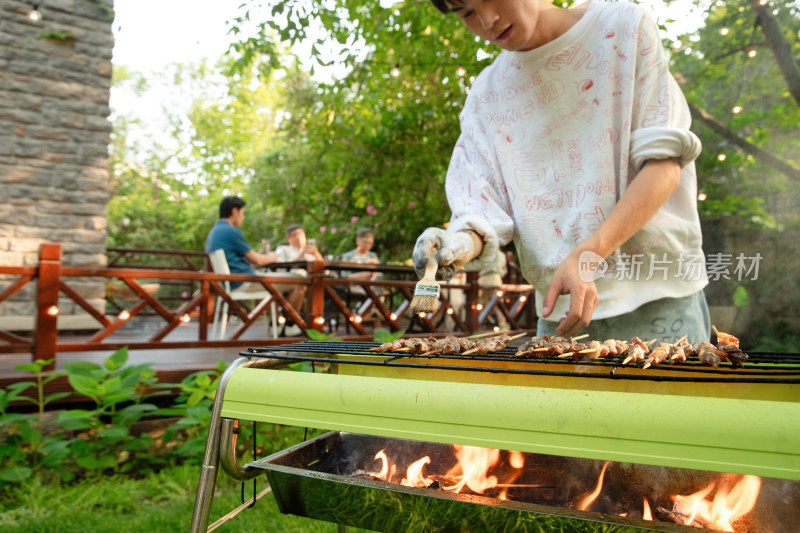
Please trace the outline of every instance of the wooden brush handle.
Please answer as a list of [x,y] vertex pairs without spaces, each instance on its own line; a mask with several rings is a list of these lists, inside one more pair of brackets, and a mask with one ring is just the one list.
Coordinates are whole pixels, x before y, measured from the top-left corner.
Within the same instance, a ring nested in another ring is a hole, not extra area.
[[435,280],[435,276],[438,269],[438,262],[434,253],[428,259],[426,266],[424,275],[422,279]]

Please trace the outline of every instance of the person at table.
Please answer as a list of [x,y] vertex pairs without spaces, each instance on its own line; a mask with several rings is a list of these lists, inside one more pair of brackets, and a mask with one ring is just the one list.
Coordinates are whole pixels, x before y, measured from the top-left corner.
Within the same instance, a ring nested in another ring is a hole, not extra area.
[[[342,261],[363,264],[379,264],[379,259],[376,253],[371,250],[374,244],[374,233],[368,228],[362,227],[357,230],[356,235],[356,249],[343,253],[340,257]],[[369,281],[380,279],[382,273],[378,272],[360,271],[356,272],[344,270],[341,276],[350,279]],[[361,286],[351,286],[351,292],[359,294],[366,294]]]
[[[278,262],[313,261],[322,261],[323,258],[317,247],[316,243],[308,241],[303,227],[296,224],[287,226],[286,235],[288,244],[278,246],[275,251],[278,258]],[[289,303],[298,311],[301,309],[305,296],[307,287],[304,285],[294,285],[288,298]],[[307,270],[300,268],[292,268],[289,273],[290,275],[307,277]]]
[[[277,253],[257,253],[248,242],[240,228],[245,220],[245,210],[246,202],[238,196],[227,196],[219,203],[219,219],[209,232],[205,244],[205,252],[210,253],[219,249],[223,249],[231,273],[244,274],[256,274],[256,268],[265,266],[278,261],[279,257]],[[259,291],[264,290],[264,286],[256,282],[230,282],[231,289],[237,289],[243,291]]]

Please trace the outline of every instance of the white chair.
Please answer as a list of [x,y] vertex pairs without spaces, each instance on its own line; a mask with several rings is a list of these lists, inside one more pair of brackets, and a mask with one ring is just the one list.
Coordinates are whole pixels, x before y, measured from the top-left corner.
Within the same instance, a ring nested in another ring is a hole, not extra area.
[[[224,339],[228,318],[228,302],[219,295],[216,300],[211,336],[212,339],[217,338]],[[231,290],[229,281],[223,281],[222,284],[224,289],[233,300],[256,300],[260,301],[270,296],[270,293],[265,289],[261,291],[245,291],[237,289]],[[209,258],[213,272],[220,274],[230,274],[229,266],[223,249],[219,249],[209,253]],[[270,303],[270,315],[273,337],[278,337],[278,328],[276,318],[275,300]],[[265,335],[269,333],[267,320],[265,315]],[[217,329],[219,329],[219,337],[216,336]]]

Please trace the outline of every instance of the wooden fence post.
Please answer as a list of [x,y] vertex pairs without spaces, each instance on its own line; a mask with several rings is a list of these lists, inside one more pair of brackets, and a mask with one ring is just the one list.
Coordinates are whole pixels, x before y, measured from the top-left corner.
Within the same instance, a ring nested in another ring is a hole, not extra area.
[[53,363],[43,368],[49,372],[55,369],[56,348],[58,336],[57,320],[59,311],[58,304],[60,289],[61,259],[62,253],[61,245],[57,243],[45,243],[41,245],[37,273],[38,282],[37,293],[37,310],[34,334],[34,360],[53,359]]
[[479,301],[479,286],[478,284],[479,272],[475,271],[466,271],[466,282],[468,286],[465,292],[466,323],[471,333],[478,331],[479,327],[478,320],[479,312],[476,308]]
[[[306,320],[309,328],[315,329],[321,332],[324,325],[324,296],[325,292],[324,279],[324,270],[325,266],[323,261],[314,261],[309,264],[309,278],[311,282],[307,295]],[[321,323],[316,322],[318,318],[323,318]]]

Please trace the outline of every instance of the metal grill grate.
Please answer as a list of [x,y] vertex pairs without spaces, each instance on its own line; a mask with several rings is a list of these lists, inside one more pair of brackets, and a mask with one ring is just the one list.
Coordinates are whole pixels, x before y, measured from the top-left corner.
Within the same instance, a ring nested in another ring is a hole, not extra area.
[[[735,368],[726,363],[717,368],[706,366],[695,360],[670,365],[664,364],[646,369],[638,368],[632,365],[621,366],[622,357],[583,361],[553,357],[539,358],[515,357],[516,347],[510,347],[494,354],[446,355],[419,356],[400,352],[380,353],[368,350],[381,344],[374,342],[305,341],[288,345],[259,348],[250,348],[239,355],[251,357],[265,357],[295,362],[330,362],[334,359],[337,364],[348,364],[387,367],[433,369],[511,374],[633,380],[684,382],[772,383],[800,384],[800,353],[785,354],[750,352],[748,361],[740,368]],[[512,368],[496,364],[513,362]],[[551,365],[560,365],[564,370],[553,370]]]

